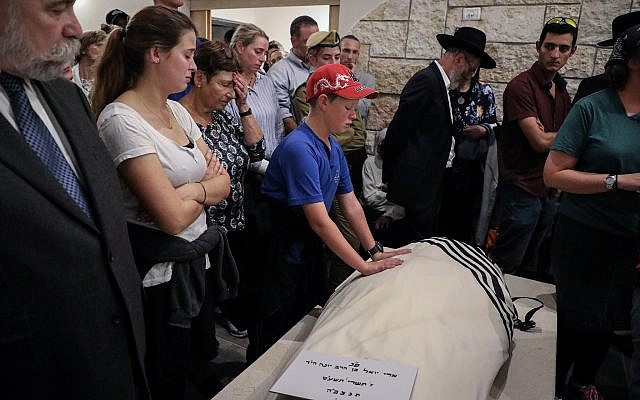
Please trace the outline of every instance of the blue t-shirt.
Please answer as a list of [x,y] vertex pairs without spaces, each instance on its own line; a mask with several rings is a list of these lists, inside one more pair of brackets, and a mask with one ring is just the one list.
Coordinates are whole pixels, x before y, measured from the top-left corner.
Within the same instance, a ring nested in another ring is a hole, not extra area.
[[318,138],[305,122],[285,137],[273,153],[265,177],[262,183],[262,193],[277,201],[292,206],[300,206],[312,203],[323,202],[329,212],[336,193],[345,194],[353,191],[348,168],[344,154],[335,138],[330,136],[330,149]]
[[[576,170],[589,173],[610,174],[623,174],[640,172],[640,114],[627,116],[617,92],[611,89],[607,89],[583,98],[574,105],[561,127],[551,147],[552,150],[560,151],[577,159]],[[640,194],[622,190],[615,190],[603,193],[587,194],[564,193],[559,212],[564,215],[591,227],[624,237],[636,237],[640,232]]]

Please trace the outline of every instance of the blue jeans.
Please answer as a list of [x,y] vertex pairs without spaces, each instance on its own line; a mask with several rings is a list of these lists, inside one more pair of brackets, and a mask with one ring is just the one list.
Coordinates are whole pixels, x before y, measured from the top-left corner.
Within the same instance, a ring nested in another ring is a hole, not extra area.
[[553,197],[537,197],[513,185],[501,185],[498,189],[498,193],[500,205],[499,234],[491,254],[494,261],[505,273],[516,274],[519,270],[526,254],[536,257],[542,241],[550,232],[557,209],[557,199]]

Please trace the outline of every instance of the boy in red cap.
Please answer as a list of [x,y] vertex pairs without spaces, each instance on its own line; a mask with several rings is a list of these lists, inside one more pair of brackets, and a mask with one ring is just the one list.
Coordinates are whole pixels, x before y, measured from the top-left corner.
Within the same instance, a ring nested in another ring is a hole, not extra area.
[[[273,258],[265,260],[271,271],[265,271],[268,280],[265,284],[271,292],[269,299],[274,301],[270,316],[263,320],[259,329],[264,334],[260,341],[265,350],[317,304],[323,304],[326,299],[326,267],[322,257],[323,243],[347,264],[367,276],[401,264],[402,260],[392,256],[409,253],[405,250],[383,253],[382,247],[371,235],[361,205],[354,195],[344,154],[332,133],[345,131],[354,119],[359,98],[376,98],[378,93],[354,80],[351,71],[341,64],[330,64],[318,68],[307,81],[307,100],[312,108],[307,120],[288,135],[274,151],[262,185],[262,193],[268,198],[270,227],[269,237]],[[372,261],[366,262],[348,243],[328,215],[335,195],[364,248],[367,249]]]

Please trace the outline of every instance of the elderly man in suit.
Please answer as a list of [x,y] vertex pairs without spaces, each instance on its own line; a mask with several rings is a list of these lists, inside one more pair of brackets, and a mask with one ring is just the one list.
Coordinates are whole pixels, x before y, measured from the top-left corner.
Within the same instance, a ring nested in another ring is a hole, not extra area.
[[140,279],[136,270],[128,240],[120,191],[112,161],[100,140],[88,104],[80,89],[71,82],[56,78],[74,58],[82,31],[74,13],[72,0],[0,0],[0,118],[0,208],[2,212],[0,228],[0,396],[4,399],[145,399],[148,392],[143,368],[144,332]]
[[442,34],[437,35],[437,40],[445,50],[442,57],[414,75],[406,84],[401,94],[399,106],[388,128],[384,146],[383,160],[383,180],[388,183],[388,200],[405,207],[409,231],[406,236],[412,240],[418,240],[439,234],[438,219],[442,197],[445,168],[450,167],[454,156],[452,139],[454,132],[451,107],[448,91],[458,88],[463,82],[470,80],[479,67],[488,68],[495,68],[495,62],[484,50],[487,36],[481,31],[471,27],[461,27],[452,35]]

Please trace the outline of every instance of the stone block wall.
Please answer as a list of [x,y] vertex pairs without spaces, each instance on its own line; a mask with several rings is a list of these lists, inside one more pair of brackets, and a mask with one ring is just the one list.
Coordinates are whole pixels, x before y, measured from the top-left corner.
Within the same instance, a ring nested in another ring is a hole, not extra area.
[[[569,91],[573,96],[581,79],[601,73],[610,53],[610,49],[596,47],[596,43],[611,36],[611,20],[616,16],[634,10],[640,10],[640,0],[386,0],[353,27],[352,31],[363,43],[359,67],[375,76],[381,95],[374,102],[370,113],[368,125],[371,141],[376,132],[386,127],[394,115],[403,86],[413,74],[441,56],[442,50],[434,36],[441,32],[452,34],[457,26],[471,26],[481,29],[487,34],[487,52],[498,62],[495,70],[481,70],[481,79],[491,84],[497,96],[499,118],[502,110],[502,94],[507,83],[520,72],[528,68],[537,58],[535,44],[546,20],[555,16],[569,16],[579,22],[578,49],[561,72],[569,83]],[[480,21],[462,21],[462,11],[464,7],[481,7],[481,17]]]

